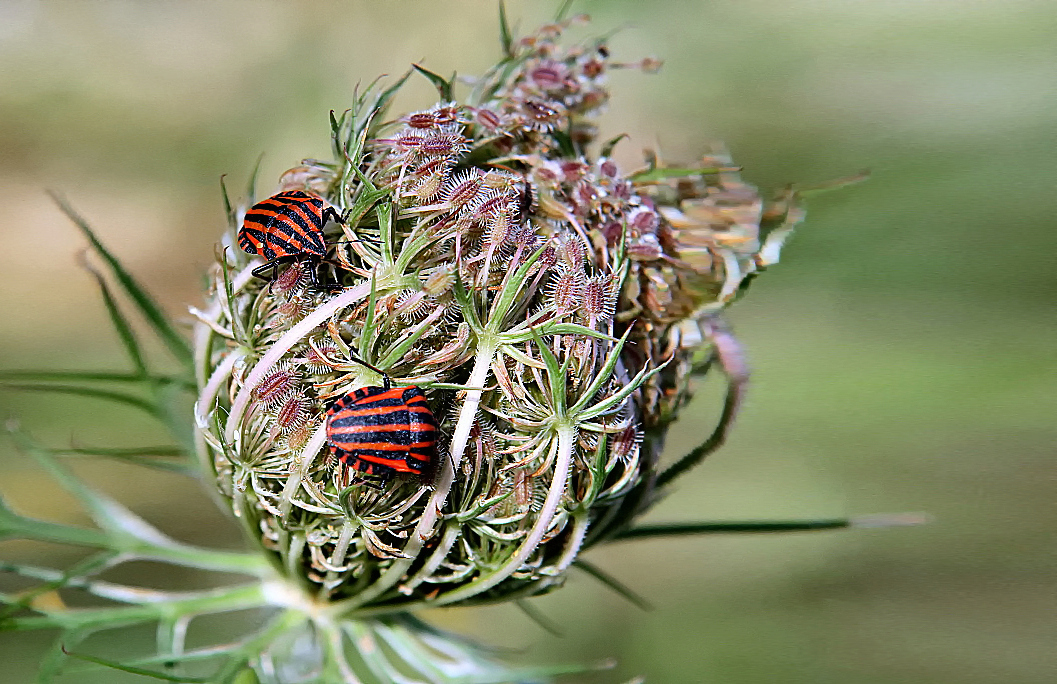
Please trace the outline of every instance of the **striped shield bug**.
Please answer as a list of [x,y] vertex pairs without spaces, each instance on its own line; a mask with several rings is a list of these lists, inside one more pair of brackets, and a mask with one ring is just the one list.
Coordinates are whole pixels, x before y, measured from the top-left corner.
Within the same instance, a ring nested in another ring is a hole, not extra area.
[[327,247],[324,240],[323,228],[329,220],[344,224],[345,217],[340,216],[335,208],[326,204],[321,198],[301,191],[285,191],[272,196],[253,205],[247,212],[238,235],[239,245],[245,252],[265,258],[268,262],[252,271],[255,276],[262,277],[270,269],[274,279],[279,264],[288,261],[307,261],[313,264],[311,271],[313,282],[318,285],[317,267],[325,259]]
[[388,377],[382,372],[384,387],[371,386],[360,388],[338,399],[327,411],[327,439],[333,453],[344,464],[361,473],[380,477],[384,481],[395,473],[413,474],[424,477],[429,475],[437,455],[438,424],[421,389],[414,386],[392,387]]

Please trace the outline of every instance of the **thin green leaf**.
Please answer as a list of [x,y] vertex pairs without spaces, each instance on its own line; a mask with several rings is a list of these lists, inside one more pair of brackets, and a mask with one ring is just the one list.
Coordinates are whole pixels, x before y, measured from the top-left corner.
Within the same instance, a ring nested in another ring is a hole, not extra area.
[[571,10],[574,0],[564,0],[558,8],[555,15],[555,23],[560,23],[566,20],[568,14]]
[[449,102],[453,100],[453,91],[455,78],[455,74],[452,75],[451,79],[447,79],[417,64],[412,64],[413,68],[428,79],[437,89],[442,101]]
[[37,684],[46,684],[54,680],[62,671],[65,665],[69,660],[66,653],[66,645],[73,646],[78,644],[90,635],[91,630],[64,630],[49,648],[48,652],[42,660],[38,669],[36,680]]
[[393,202],[381,200],[375,205],[374,210],[378,220],[379,238],[379,245],[382,260],[384,264],[393,264],[393,253],[392,255],[394,237],[393,224]]
[[339,158],[346,152],[342,148],[343,129],[346,119],[350,112],[349,110],[345,110],[342,114],[340,119],[335,119],[335,110],[330,110],[329,115],[329,120],[332,133],[331,133],[334,156]]
[[461,277],[460,269],[455,269],[454,273],[455,279],[452,292],[457,304],[458,304],[464,319],[472,331],[477,335],[484,331],[471,293],[465,286]]
[[166,426],[170,434],[183,449],[186,454],[193,454],[195,450],[195,431],[193,422],[187,414],[188,404],[186,394],[171,384],[153,388],[153,399],[158,411],[159,420]]
[[119,448],[87,447],[75,447],[67,449],[55,450],[59,453],[68,454],[76,454],[90,456],[99,456],[111,458],[125,458],[138,456],[143,457],[157,457],[161,458],[170,457],[186,457],[186,452],[179,447],[170,445]]
[[406,73],[391,86],[380,93],[378,97],[375,101],[372,108],[377,115],[384,115],[392,99],[409,78],[413,71],[411,68]]
[[539,335],[533,329],[532,336],[541,359],[544,363],[546,367],[548,376],[552,381],[553,386],[553,379],[561,374],[561,365],[554,354]]
[[645,381],[665,368],[671,360],[664,363],[652,369],[645,367],[623,387],[615,394],[585,410],[578,414],[578,420],[589,421],[605,413],[621,403],[642,385]]
[[512,33],[508,21],[505,4],[505,0],[500,0],[499,5],[499,19],[501,47],[504,56],[508,59],[513,58],[514,54]]
[[6,383],[5,387],[26,391],[38,391],[89,397],[124,404],[141,410],[154,417],[158,417],[157,407],[153,403],[138,397],[122,392],[70,385],[50,384]]
[[[26,532],[34,532],[32,538],[42,538],[42,534],[73,535],[69,543],[103,546],[116,550],[139,554],[143,558],[193,567],[245,574],[258,574],[267,564],[263,558],[242,553],[217,550],[194,546],[177,541],[160,531],[117,501],[91,488],[66,467],[51,451],[35,443],[24,433],[12,429],[13,437],[19,450],[32,457],[56,480],[82,504],[102,533],[92,530],[80,530],[50,523],[24,520],[0,508],[0,533],[6,525],[16,534],[26,536]],[[104,538],[100,544],[99,537],[101,533]]]
[[255,163],[248,180],[247,185],[246,198],[247,196],[247,204],[251,205],[255,203],[257,182],[261,165],[264,155],[263,151],[258,157]]
[[573,562],[573,566],[583,571],[603,584],[641,609],[647,611],[653,610],[653,606],[645,599],[631,589],[626,585],[588,561],[582,559],[578,559]]
[[537,624],[540,628],[554,636],[559,637],[564,637],[565,633],[556,622],[544,614],[534,606],[526,599],[520,599],[515,601],[515,605],[531,620]]
[[83,528],[23,517],[15,513],[0,499],[0,540],[15,539],[27,539],[62,544],[77,545],[98,548],[111,548],[110,538],[104,533],[98,530]]
[[662,524],[644,525],[625,530],[614,535],[613,540],[627,540],[674,536],[700,535],[705,534],[756,533],[825,530],[852,527],[854,521],[850,518],[832,518],[825,519],[773,521],[742,521]]
[[122,372],[94,371],[67,371],[9,370],[0,372],[0,383],[11,381],[50,382],[76,381],[81,382],[118,382],[123,383],[149,381],[160,384],[170,384],[177,385],[184,389],[195,390],[196,386],[193,382],[187,379],[168,375],[148,375],[144,377],[134,373]]
[[630,325],[625,333],[609,352],[602,367],[596,374],[590,385],[584,389],[581,398],[571,409],[571,413],[577,413],[589,403],[611,377],[618,362],[623,348],[634,327]]
[[413,329],[411,333],[406,335],[400,342],[391,348],[386,355],[378,362],[381,367],[390,367],[396,363],[405,356],[407,352],[425,333],[433,331],[436,321],[440,314],[439,309],[438,312],[428,317],[416,325]]
[[100,571],[114,562],[120,555],[116,552],[109,550],[89,557],[67,568],[56,576],[52,577],[53,571],[0,561],[0,572],[8,572],[30,578],[47,580],[18,595],[18,599],[0,611],[0,623],[18,611],[30,607],[34,599],[48,592],[67,586],[71,579],[88,575]]
[[825,182],[813,185],[801,186],[793,186],[792,191],[795,195],[802,197],[809,197],[835,190],[841,189],[845,187],[867,181],[871,175],[871,171],[864,170],[859,173]]
[[116,501],[96,491],[86,484],[57,459],[52,451],[36,444],[27,434],[13,430],[12,435],[20,451],[33,457],[40,465],[84,506],[92,519],[101,529],[111,534],[115,540],[122,538],[148,539],[154,543],[160,542],[167,545],[171,540]]
[[105,261],[111,272],[158,336],[176,358],[183,363],[189,365],[193,364],[193,355],[190,345],[175,329],[161,309],[152,298],[134,279],[100,241],[87,223],[58,193],[49,190],[49,194],[59,207],[82,232],[88,239],[93,248]]
[[72,455],[102,457],[146,467],[180,474],[192,477],[197,476],[198,472],[197,468],[187,461],[186,453],[183,449],[173,446],[166,447],[116,448],[73,448],[56,451],[64,455]]
[[138,341],[134,332],[127,319],[121,311],[106,282],[102,276],[86,259],[82,259],[82,265],[96,280],[111,322],[118,334],[138,377],[143,378],[148,375],[148,368]]
[[208,678],[190,677],[175,675],[125,664],[117,661],[109,660],[86,654],[68,651],[64,647],[63,651],[70,657],[112,669],[160,680],[172,682],[180,682],[189,684],[198,683],[207,684],[215,680]]
[[549,322],[544,324],[543,331],[545,335],[581,335],[616,342],[616,338],[601,331],[578,324],[572,323]]
[[229,196],[225,182],[225,175],[221,175],[220,182],[223,203],[225,211],[225,216],[229,226],[232,231],[237,231],[238,229],[236,213]]
[[236,314],[238,307],[226,253],[227,247],[223,247],[218,257],[224,289],[224,303],[227,307],[229,319],[232,323],[231,329],[236,341],[245,346],[252,348],[249,333],[246,328],[247,324],[244,318]]
[[498,334],[506,316],[510,309],[516,296],[526,281],[529,273],[543,253],[546,248],[545,244],[539,248],[522,264],[518,268],[509,279],[503,282],[500,295],[495,301],[489,314],[489,327],[494,334]]
[[531,330],[535,329],[538,334],[544,337],[554,335],[581,335],[615,342],[617,339],[605,333],[579,324],[558,322],[552,319],[537,326],[533,327],[525,323],[520,324],[502,333],[503,344],[514,344],[529,341],[532,337]]
[[377,333],[377,327],[375,323],[377,295],[375,272],[371,273],[371,288],[367,304],[366,318],[360,338],[360,345],[357,350],[359,357],[369,361],[373,359],[373,349],[375,337]]
[[610,157],[617,144],[623,140],[629,137],[627,133],[622,133],[604,143],[601,149],[600,156],[603,157]]

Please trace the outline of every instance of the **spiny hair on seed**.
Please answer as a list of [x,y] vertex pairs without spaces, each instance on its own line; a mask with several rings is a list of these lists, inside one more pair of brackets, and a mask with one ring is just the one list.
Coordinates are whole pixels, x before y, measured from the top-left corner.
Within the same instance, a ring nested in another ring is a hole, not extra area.
[[330,372],[333,368],[329,358],[331,356],[338,351],[337,345],[325,338],[318,340],[309,339],[303,356],[299,360],[301,365],[306,368],[311,372],[317,374],[322,374]]
[[293,431],[307,420],[313,402],[302,393],[296,393],[288,398],[277,410],[275,416],[275,427],[284,435]]
[[416,166],[411,178],[412,192],[419,200],[431,200],[439,195],[452,164],[451,160],[447,158],[436,158],[425,160]]
[[567,265],[573,269],[582,269],[587,256],[587,249],[579,237],[572,235],[568,235],[563,241],[561,247],[562,255]]
[[425,134],[413,152],[420,157],[434,158],[438,157],[456,159],[462,156],[469,148],[470,141],[458,132],[446,131],[442,130]]
[[440,124],[456,124],[466,121],[466,112],[462,106],[454,102],[439,102],[429,110]]
[[602,274],[588,278],[584,286],[582,308],[585,314],[591,317],[601,319],[607,319],[613,315],[616,303],[616,293],[612,287],[613,277],[607,274]]
[[443,186],[442,197],[444,201],[452,205],[452,210],[461,210],[474,202],[480,192],[483,182],[482,174],[477,168],[469,168],[450,176]]
[[436,303],[429,297],[419,290],[406,289],[399,293],[396,299],[396,305],[394,309],[405,321],[417,321],[422,319],[434,309]]
[[405,127],[399,131],[391,138],[376,140],[377,144],[390,148],[399,155],[406,155],[420,148],[428,136],[424,130],[410,127]]
[[281,272],[277,278],[271,284],[271,288],[273,292],[280,294],[291,294],[300,289],[307,284],[310,275],[308,271],[304,266],[302,262],[295,262]]
[[311,438],[318,422],[318,418],[314,417],[311,419],[307,419],[294,426],[282,436],[281,441],[282,446],[291,451],[301,450]]
[[253,400],[267,406],[274,406],[284,401],[300,388],[300,371],[293,367],[289,361],[280,361],[270,370],[252,391],[251,396]]
[[547,296],[552,306],[558,311],[567,312],[576,310],[581,304],[586,277],[582,270],[575,270],[567,268],[559,268],[552,276],[548,285]]

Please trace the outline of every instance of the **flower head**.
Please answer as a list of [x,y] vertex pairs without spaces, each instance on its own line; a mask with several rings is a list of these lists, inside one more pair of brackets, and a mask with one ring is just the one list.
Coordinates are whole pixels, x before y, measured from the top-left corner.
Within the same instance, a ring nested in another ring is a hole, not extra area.
[[[352,609],[401,611],[417,606],[500,600],[555,588],[579,552],[627,524],[653,500],[662,432],[689,396],[689,375],[696,353],[714,344],[712,319],[743,287],[746,276],[763,263],[768,232],[796,221],[791,208],[777,221],[721,153],[673,170],[655,163],[633,173],[590,151],[595,129],[590,122],[609,99],[605,76],[614,64],[604,43],[566,48],[561,40],[567,21],[510,44],[507,65],[475,81],[467,99],[453,98],[452,85],[431,74],[443,97],[431,108],[386,119],[387,93],[370,93],[334,125],[337,159],[288,171],[279,187],[311,186],[347,221],[324,224],[327,259],[283,264],[271,285],[251,275],[259,263],[229,250],[215,269],[214,314],[201,343],[213,414],[200,422],[221,489],[262,534],[262,544],[323,600]],[[318,287],[308,281],[311,266],[328,276]]]

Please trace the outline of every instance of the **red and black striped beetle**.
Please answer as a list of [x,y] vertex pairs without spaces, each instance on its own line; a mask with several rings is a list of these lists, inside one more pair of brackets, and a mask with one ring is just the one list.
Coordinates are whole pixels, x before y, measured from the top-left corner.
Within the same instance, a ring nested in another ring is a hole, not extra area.
[[422,477],[428,476],[436,459],[438,424],[421,390],[416,386],[392,387],[388,377],[383,374],[384,387],[371,386],[360,388],[340,398],[327,410],[327,439],[332,451],[341,462],[359,472],[387,479],[395,473],[413,474]]
[[252,271],[255,276],[260,277],[270,268],[274,278],[279,263],[286,261],[310,261],[314,266],[311,271],[314,283],[317,279],[317,268],[325,258],[327,249],[324,239],[323,229],[329,220],[344,224],[345,217],[340,216],[335,208],[326,204],[321,198],[301,191],[284,191],[258,202],[247,211],[241,228],[238,233],[238,243],[245,252],[264,257],[268,262]]

